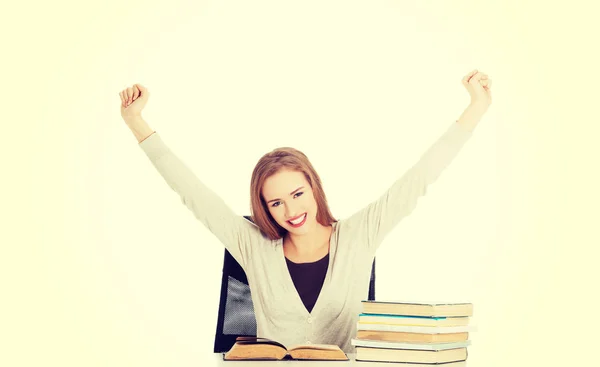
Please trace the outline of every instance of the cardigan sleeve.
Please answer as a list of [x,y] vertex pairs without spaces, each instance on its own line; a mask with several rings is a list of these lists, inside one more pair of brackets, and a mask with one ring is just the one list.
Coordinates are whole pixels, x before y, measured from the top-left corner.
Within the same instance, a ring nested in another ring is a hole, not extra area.
[[387,235],[402,219],[410,214],[415,208],[419,198],[426,194],[428,186],[435,182],[445,168],[449,165],[472,135],[472,132],[455,121],[420,158],[416,163],[399,178],[378,198],[345,220],[345,228],[352,228],[359,243],[366,245],[369,250],[374,253]]
[[138,144],[168,185],[180,198],[182,202],[205,227],[222,242],[225,247],[245,270],[249,257],[247,250],[252,249],[249,244],[268,240],[257,227],[242,216],[235,214],[215,192],[205,185],[165,143],[158,133],[154,133]]

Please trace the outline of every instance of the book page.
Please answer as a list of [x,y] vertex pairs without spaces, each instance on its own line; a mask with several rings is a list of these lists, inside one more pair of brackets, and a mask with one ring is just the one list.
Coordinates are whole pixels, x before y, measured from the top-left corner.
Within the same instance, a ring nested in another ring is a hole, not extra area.
[[336,345],[320,344],[307,344],[303,345],[295,345],[287,349],[290,351],[301,349],[306,349],[325,350],[329,350],[336,351],[341,349]]

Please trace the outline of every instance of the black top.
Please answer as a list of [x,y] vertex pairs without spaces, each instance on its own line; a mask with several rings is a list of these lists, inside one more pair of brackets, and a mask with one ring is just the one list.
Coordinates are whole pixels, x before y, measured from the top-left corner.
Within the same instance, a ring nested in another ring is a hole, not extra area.
[[287,266],[296,289],[298,292],[301,299],[309,313],[311,312],[316,302],[322,288],[327,271],[329,262],[329,253],[326,256],[315,262],[305,263],[295,263],[286,258]]

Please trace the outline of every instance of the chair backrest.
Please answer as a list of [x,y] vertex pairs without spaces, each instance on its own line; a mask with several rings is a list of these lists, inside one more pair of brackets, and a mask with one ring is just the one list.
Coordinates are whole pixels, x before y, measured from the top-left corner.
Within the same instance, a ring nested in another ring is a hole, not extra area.
[[[250,289],[246,275],[243,269],[240,265],[227,250],[225,250],[222,277],[219,308],[214,345],[214,352],[219,353],[228,351],[233,345],[237,336],[256,336],[256,322]],[[374,258],[371,272],[368,297],[369,300],[375,300],[375,260]],[[252,221],[249,216],[244,216],[247,220]]]

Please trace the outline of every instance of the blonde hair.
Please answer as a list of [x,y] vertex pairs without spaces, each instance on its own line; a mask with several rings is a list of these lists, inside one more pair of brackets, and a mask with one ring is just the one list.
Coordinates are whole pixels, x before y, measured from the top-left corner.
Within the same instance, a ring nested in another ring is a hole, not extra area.
[[316,220],[322,225],[327,226],[337,221],[332,215],[330,211],[320,178],[305,154],[298,150],[288,147],[283,147],[275,149],[261,157],[254,169],[252,175],[250,188],[251,208],[251,214],[252,220],[264,234],[272,240],[281,239],[287,231],[274,220],[270,213],[262,193],[262,189],[265,182],[268,178],[283,169],[287,169],[303,173],[305,177],[312,189],[317,206],[317,213]]

